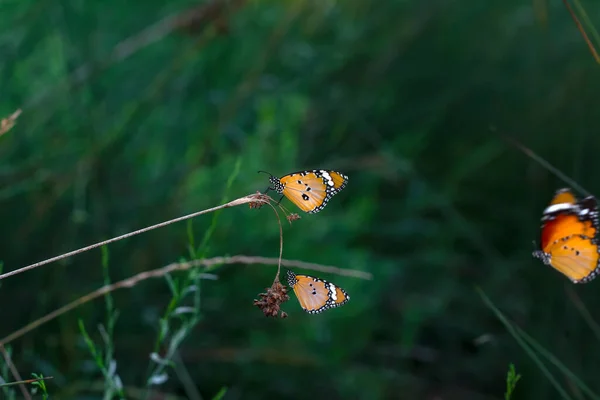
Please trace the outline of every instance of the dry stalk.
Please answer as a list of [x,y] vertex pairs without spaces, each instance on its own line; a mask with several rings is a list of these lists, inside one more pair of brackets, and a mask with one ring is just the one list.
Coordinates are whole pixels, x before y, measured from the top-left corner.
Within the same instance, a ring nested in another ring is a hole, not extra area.
[[274,265],[300,268],[370,280],[372,276],[370,273],[362,271],[342,269],[334,267],[293,260],[287,260],[279,258],[272,258],[239,255],[228,257],[218,257],[207,259],[194,260],[186,263],[173,263],[161,268],[149,271],[142,272],[124,280],[108,285],[102,287],[79,298],[28,324],[0,340],[0,346],[4,346],[9,343],[44,324],[73,309],[88,302],[103,296],[108,293],[123,288],[131,288],[140,282],[150,278],[159,278],[176,271],[184,271],[194,267],[201,267],[208,268],[216,265],[237,264],[257,264]]
[[27,390],[19,373],[11,359],[4,345],[0,345],[0,352],[11,372],[14,378],[19,383],[13,383],[18,385],[22,393],[24,399],[31,400],[31,396]]
[[132,232],[116,237],[82,248],[48,259],[0,275],[0,280],[4,279],[11,276],[16,275],[35,268],[72,256],[124,239],[152,230],[208,213],[227,208],[249,203],[270,203],[264,197],[253,194],[232,201],[222,205],[200,211],[177,218],[154,225]]
[[583,26],[567,0],[563,0],[563,2],[568,11],[575,23],[590,51],[596,62],[600,64],[600,56],[596,50],[595,47],[589,38]]

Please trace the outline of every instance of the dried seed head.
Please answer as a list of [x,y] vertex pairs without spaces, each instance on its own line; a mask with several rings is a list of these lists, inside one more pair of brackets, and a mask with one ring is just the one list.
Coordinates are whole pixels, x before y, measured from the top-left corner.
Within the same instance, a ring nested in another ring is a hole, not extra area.
[[262,310],[266,317],[277,317],[281,311],[281,318],[286,318],[287,314],[280,309],[281,304],[289,300],[289,296],[287,293],[287,288],[283,286],[277,279],[270,288],[266,288],[267,292],[259,294],[259,300],[254,300],[253,304]]
[[286,216],[287,219],[290,224],[293,222],[291,221],[295,221],[301,218],[297,213],[292,213]]
[[0,135],[2,135],[10,130],[15,124],[16,120],[22,112],[20,108],[14,112],[14,113],[7,117],[0,120]]
[[249,208],[252,209],[259,208],[263,206],[264,204],[269,203],[271,199],[268,195],[261,193],[257,191],[257,193],[256,194],[249,196],[252,197],[257,201],[253,201],[249,203]]

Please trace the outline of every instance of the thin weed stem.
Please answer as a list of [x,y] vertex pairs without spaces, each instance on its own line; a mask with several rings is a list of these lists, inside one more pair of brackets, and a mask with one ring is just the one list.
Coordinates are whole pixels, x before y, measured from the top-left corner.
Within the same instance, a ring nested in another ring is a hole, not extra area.
[[[237,264],[255,264],[274,265],[307,269],[368,280],[372,280],[372,274],[362,271],[345,269],[293,260],[285,260],[281,258],[272,258],[239,255],[228,257],[218,257],[207,259],[203,259],[182,263],[173,263],[158,269],[142,272],[124,280],[102,287],[79,298],[32,322],[17,330],[0,340],[0,348],[18,338],[69,311],[118,289],[130,288],[142,281],[152,278],[159,278],[175,271],[184,271],[194,267],[200,267],[209,268],[216,265]],[[201,277],[209,278],[213,276],[205,274]]]
[[578,310],[583,318],[586,322],[595,335],[600,342],[600,327],[594,319],[592,315],[586,306],[573,289],[573,288],[567,285],[566,290],[567,294],[572,302]]
[[25,386],[21,377],[4,345],[0,345],[0,352],[11,372],[11,373],[17,382],[13,384],[18,384],[19,388],[23,394],[23,398],[27,400],[31,400],[31,397]]
[[[0,383],[0,388],[3,387],[7,387],[16,385],[20,385],[21,386],[25,384],[31,384],[37,382],[49,380],[54,379],[52,378],[54,377],[51,376],[47,377],[43,377],[31,379],[17,381],[13,382],[9,382],[1,384]],[[30,399],[32,398],[30,397],[26,397]]]
[[523,336],[524,332],[510,322],[506,316],[499,310],[481,288],[477,287],[475,289],[482,299],[484,304],[491,310],[505,327],[509,333],[515,340],[518,344],[529,356],[563,399],[573,400],[559,382],[552,374],[542,360],[538,356],[526,338]]
[[570,14],[588,47],[590,51],[596,62],[600,64],[600,57],[595,48],[593,44],[586,33],[585,29],[581,23],[567,0],[562,0],[565,6]]
[[280,271],[281,269],[281,265],[283,246],[283,233],[280,215],[279,214],[274,206],[269,202],[270,203],[267,203],[273,210],[277,218],[278,223],[279,227],[280,237],[280,247],[277,273],[274,279],[274,283],[279,282]]
[[4,279],[47,264],[63,259],[124,239],[162,227],[198,216],[226,208],[237,206],[249,203],[268,203],[268,201],[262,198],[252,194],[215,207],[203,210],[167,221],[138,230],[82,248],[42,261],[0,275],[0,280]]
[[539,164],[554,175],[582,193],[587,196],[592,194],[568,176],[562,172],[532,150],[519,142],[519,141],[503,133],[498,131],[496,127],[491,127],[490,130],[497,134],[512,145]]

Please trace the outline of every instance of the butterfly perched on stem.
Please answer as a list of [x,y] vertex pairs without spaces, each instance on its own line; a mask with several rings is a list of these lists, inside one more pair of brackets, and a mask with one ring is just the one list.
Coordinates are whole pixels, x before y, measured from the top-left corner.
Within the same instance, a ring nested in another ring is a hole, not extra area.
[[325,280],[307,275],[296,274],[288,270],[287,275],[288,284],[293,290],[303,310],[311,314],[315,314],[320,313],[330,308],[340,307],[350,301],[350,297],[345,290]]
[[333,196],[341,191],[346,185],[348,180],[347,176],[338,172],[329,170],[314,170],[310,171],[303,171],[291,173],[280,178],[274,176],[264,171],[259,171],[270,175],[269,181],[272,187],[269,187],[265,193],[269,190],[273,190],[286,197],[302,210],[308,213],[316,213],[322,210]]
[[541,260],[547,265],[551,266],[566,276],[574,283],[584,283],[593,280],[600,271],[600,251],[597,239],[597,235],[599,228],[597,200],[593,196],[589,196],[581,200],[577,199],[570,189],[565,188],[557,191],[551,202],[543,212],[540,249],[533,252],[533,256]]

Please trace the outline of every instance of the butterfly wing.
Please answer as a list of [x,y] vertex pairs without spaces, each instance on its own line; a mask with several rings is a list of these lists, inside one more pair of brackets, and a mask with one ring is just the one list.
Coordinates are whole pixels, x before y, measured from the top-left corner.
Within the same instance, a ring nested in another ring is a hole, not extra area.
[[550,203],[543,212],[542,222],[553,219],[557,216],[565,214],[574,214],[576,215],[580,213],[582,217],[585,217],[588,212],[596,210],[597,206],[596,199],[592,196],[587,197],[580,201],[577,200],[577,199],[570,189],[566,188],[558,190]]
[[558,240],[577,234],[584,235],[594,239],[598,231],[598,208],[596,199],[592,196],[587,197],[580,201],[578,201],[570,189],[565,188],[557,191],[549,206],[545,209],[542,218],[541,249],[545,251],[547,247],[551,245]]
[[552,219],[545,222],[542,228],[541,239],[541,249],[548,253],[554,245],[564,238],[570,237],[577,234],[586,236],[590,238],[595,238],[597,230],[592,220],[583,219],[582,221],[577,215],[569,214],[562,214],[556,216]]
[[321,171],[324,172],[322,173],[327,172],[333,185],[331,185],[335,191],[335,193],[337,193],[343,189],[346,185],[349,178],[345,175],[335,171]]
[[600,255],[598,251],[598,246],[592,238],[584,235],[575,234],[575,235],[568,236],[551,243],[543,252],[539,251],[536,256],[566,276],[574,283],[581,283],[588,282],[594,279],[599,271]]
[[341,288],[336,286],[336,296],[332,305],[332,307],[339,307],[345,304],[351,299],[345,290]]
[[545,264],[550,265],[565,275],[576,283],[590,281],[595,277],[599,261],[599,250],[596,235],[598,231],[598,211],[596,199],[592,196],[587,197],[579,202],[569,189],[562,189],[557,191],[552,201],[544,211],[542,218],[542,227],[540,249],[532,254],[542,260]]
[[286,175],[279,179],[279,188],[276,184],[276,190],[284,195],[304,212],[311,213],[316,213],[322,210],[333,196],[341,191],[347,185],[348,177],[336,171],[318,170],[297,172]]
[[309,313],[314,314],[319,313],[333,307],[338,307],[347,303],[350,298],[347,293],[343,289],[336,286],[334,284],[318,278],[306,275],[297,275],[288,270],[288,284],[292,287],[297,298],[303,310]]
[[[555,194],[548,207],[554,206],[556,205],[575,206],[577,202],[577,198],[569,188],[564,188],[557,190]],[[546,209],[544,213],[548,212]]]

